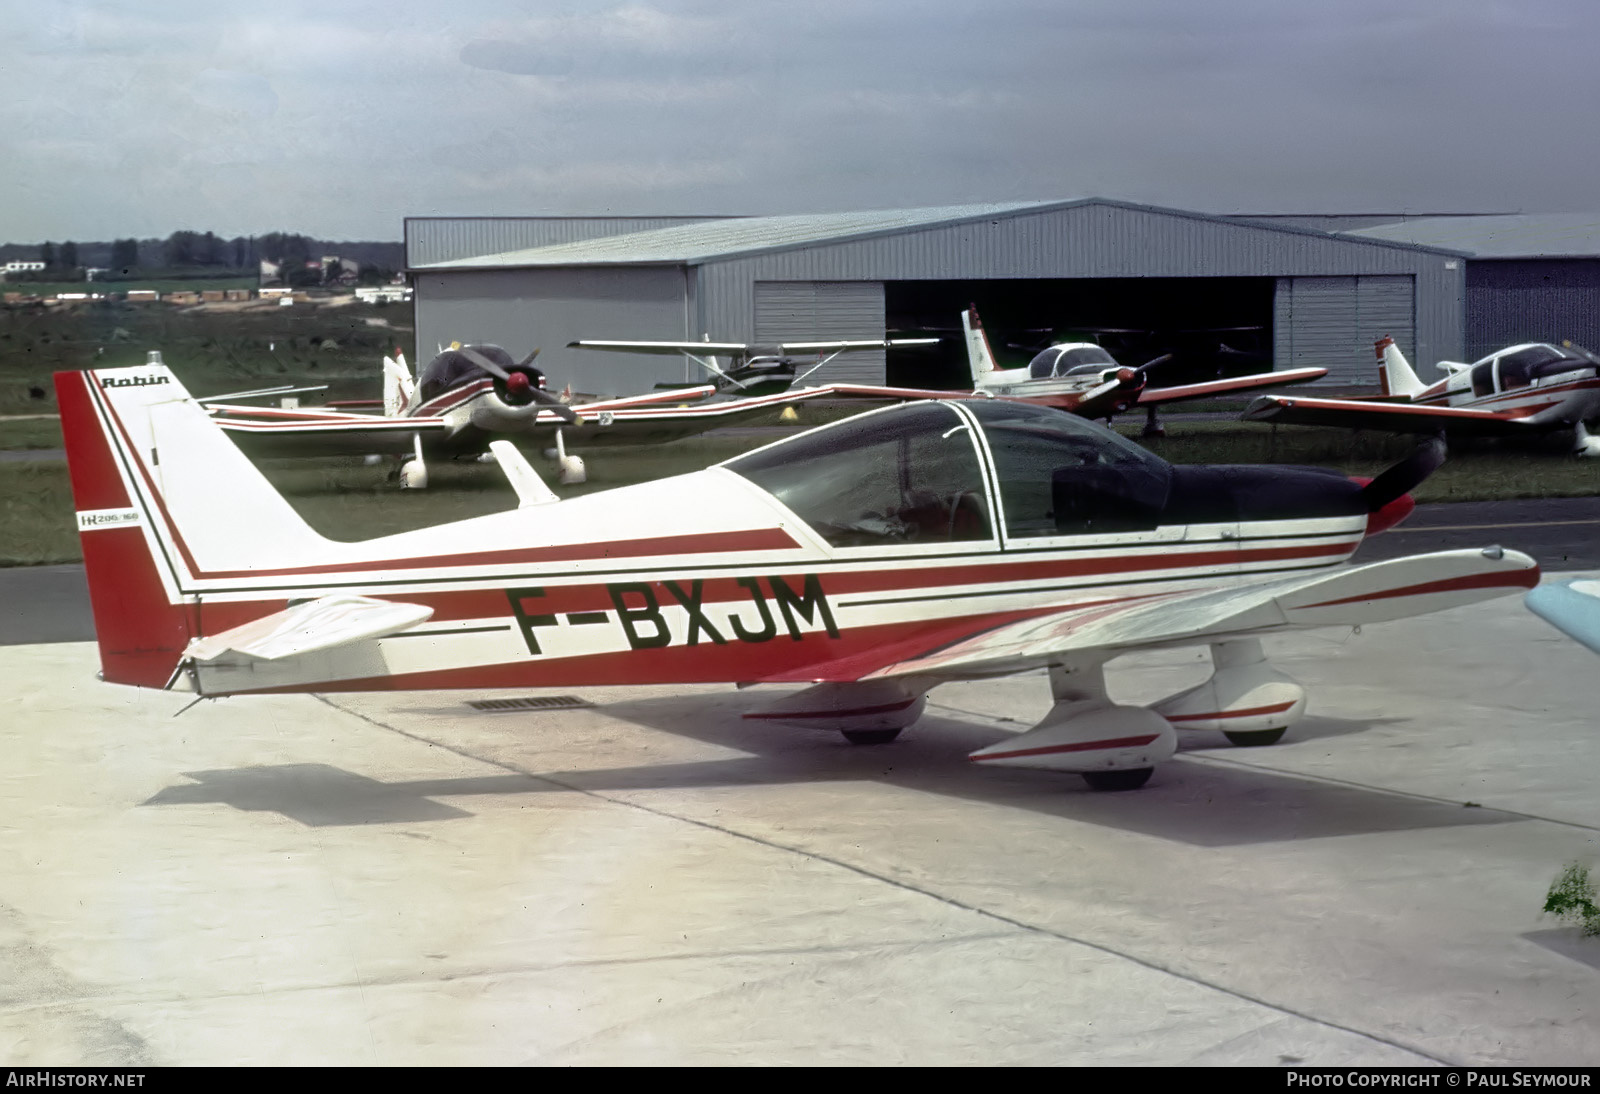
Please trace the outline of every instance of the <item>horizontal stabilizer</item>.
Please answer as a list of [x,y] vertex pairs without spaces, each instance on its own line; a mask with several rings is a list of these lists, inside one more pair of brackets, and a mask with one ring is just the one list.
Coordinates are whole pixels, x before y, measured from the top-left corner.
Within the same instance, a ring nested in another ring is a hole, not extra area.
[[557,503],[561,500],[542,479],[510,441],[497,440],[490,443],[489,448],[519,499],[519,508]]
[[332,595],[299,604],[232,629],[190,642],[184,656],[199,662],[212,662],[232,652],[266,660],[274,660],[391,635],[429,619],[434,610],[427,606],[386,601],[353,595]]

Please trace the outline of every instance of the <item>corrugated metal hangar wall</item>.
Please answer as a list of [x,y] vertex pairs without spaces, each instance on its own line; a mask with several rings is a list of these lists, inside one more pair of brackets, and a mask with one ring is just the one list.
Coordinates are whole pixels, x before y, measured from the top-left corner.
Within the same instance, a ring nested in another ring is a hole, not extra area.
[[[1389,334],[1418,362],[1460,355],[1465,283],[1459,256],[1451,251],[1090,198],[1081,202],[904,211],[903,223],[862,231],[859,214],[701,222],[636,231],[620,217],[621,234],[421,262],[413,261],[419,355],[454,340],[496,341],[519,355],[538,344],[552,382],[598,393],[640,391],[659,381],[698,378],[664,359],[567,350],[566,342],[580,338],[775,341],[798,338],[882,337],[888,327],[954,328],[965,300],[979,301],[992,332],[991,308],[1015,326],[1110,328],[1131,316],[1144,325],[1192,323],[1196,302],[1243,301],[1234,310],[1268,335],[1262,352],[1277,369],[1314,364],[1331,369],[1328,385],[1369,388],[1375,381],[1371,343]],[[876,353],[840,358],[812,379],[914,381]]]

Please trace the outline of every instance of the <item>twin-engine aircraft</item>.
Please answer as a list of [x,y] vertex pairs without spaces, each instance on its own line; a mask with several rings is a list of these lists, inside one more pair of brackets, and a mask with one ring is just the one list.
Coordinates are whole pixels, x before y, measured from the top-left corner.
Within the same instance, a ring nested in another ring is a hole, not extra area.
[[[1305,712],[1306,691],[1266,661],[1260,638],[1290,629],[1371,624],[1484,600],[1535,585],[1539,570],[1528,556],[1501,548],[1445,552],[1351,566],[1362,537],[1390,526],[1410,509],[1408,491],[1444,458],[1436,440],[1365,485],[1316,468],[1173,466],[1109,430],[1073,415],[1005,399],[923,401],[882,408],[788,438],[691,474],[559,501],[508,443],[495,448],[522,502],[511,511],[355,543],[330,541],[309,528],[162,365],[55,374],[104,680],[209,696],[268,692],[703,683],[797,684],[744,716],[764,723],[836,732],[859,744],[886,743],[919,717],[929,690],[946,681],[1046,670],[1054,705],[1036,727],[970,754],[973,762],[1080,772],[1097,789],[1133,789],[1175,751],[1177,730],[1220,730],[1237,744],[1272,743]],[[1208,644],[1215,669],[1207,681],[1145,708],[1111,701],[1103,666],[1133,650]]]
[[[496,438],[512,438],[555,450],[564,483],[583,482],[586,472],[581,457],[566,453],[567,443],[580,447],[661,443],[764,416],[786,406],[833,394],[828,386],[788,390],[785,383],[776,390],[732,399],[717,382],[569,405],[548,389],[545,374],[532,364],[536,352],[518,363],[499,345],[455,346],[436,355],[413,382],[402,355],[384,359],[385,393],[381,415],[331,407],[282,409],[211,403],[210,410],[220,426],[249,454],[260,457],[391,455],[410,457],[401,469],[401,485],[414,488],[427,486],[425,454],[450,458],[481,456]],[[842,352],[860,347],[854,343],[816,343]]]
[[1600,438],[1591,437],[1584,423],[1600,416],[1600,356],[1570,344],[1525,343],[1507,347],[1472,363],[1438,362],[1446,377],[1430,385],[1422,382],[1391,337],[1375,342],[1381,395],[1349,399],[1261,396],[1245,410],[1245,420],[1405,432],[1511,436],[1572,429],[1577,455],[1600,456]]

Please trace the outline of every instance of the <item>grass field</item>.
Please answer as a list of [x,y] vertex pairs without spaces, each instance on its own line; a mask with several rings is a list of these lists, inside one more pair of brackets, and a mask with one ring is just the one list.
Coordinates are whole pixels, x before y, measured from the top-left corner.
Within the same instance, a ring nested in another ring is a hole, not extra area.
[[158,278],[106,281],[48,282],[36,281],[0,281],[0,290],[42,298],[64,293],[98,293],[103,294],[126,293],[133,290],[154,290],[160,293],[237,289],[256,289],[259,278],[252,276],[186,279],[180,278]]
[[[352,460],[267,461],[262,470],[307,522],[330,539],[359,540],[513,508],[517,501],[497,466],[432,461],[428,491],[401,491],[387,480],[393,464],[371,466]],[[1254,463],[1313,464],[1336,468],[1350,475],[1373,475],[1402,456],[1412,447],[1410,439],[1332,430],[1285,428],[1278,431],[1230,422],[1173,423],[1173,436],[1148,442],[1154,451],[1178,463]],[[1486,445],[1452,454],[1446,465],[1413,493],[1420,503],[1600,494],[1600,461],[1586,461],[1556,453]],[[0,463],[0,566],[76,561],[80,557],[66,467],[59,459]],[[699,469],[770,441],[772,435],[741,434],[690,439],[669,445],[606,449],[587,454],[590,482],[578,487],[559,486],[543,461],[534,462],[559,495],[568,497]],[[1123,432],[1137,433],[1137,425],[1128,424]]]
[[377,397],[381,389],[380,368],[382,356],[399,348],[412,353],[412,310],[409,304],[368,305],[343,297],[330,302],[239,309],[231,304],[191,307],[106,301],[60,307],[16,306],[0,307],[0,415],[46,412],[55,410],[51,375],[54,371],[142,364],[150,349],[159,349],[193,394],[203,396],[275,384],[329,384],[328,398]]

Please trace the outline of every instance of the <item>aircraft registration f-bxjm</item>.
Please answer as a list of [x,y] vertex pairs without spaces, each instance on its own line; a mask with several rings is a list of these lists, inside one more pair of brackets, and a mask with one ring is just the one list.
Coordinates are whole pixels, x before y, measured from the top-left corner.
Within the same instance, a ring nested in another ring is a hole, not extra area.
[[[920,715],[927,692],[941,682],[1047,669],[1055,705],[1035,728],[971,754],[972,761],[1077,771],[1099,788],[1137,787],[1175,748],[1175,728],[1222,730],[1239,744],[1273,741],[1305,711],[1304,689],[1265,661],[1260,636],[1296,628],[1366,624],[1470,603],[1533,586],[1539,570],[1527,555],[1496,549],[1436,553],[1359,566],[1346,564],[1363,537],[1404,517],[1410,488],[1443,458],[1436,441],[1365,485],[1317,468],[1176,467],[1087,420],[1008,400],[928,401],[885,408],[800,434],[693,474],[557,501],[509,445],[497,448],[523,503],[517,510],[355,543],[331,542],[307,527],[163,366],[57,373],[56,382],[105,680],[214,695],[265,692],[707,682],[800,684],[746,717],[841,732],[857,743],[888,741]],[[1147,708],[1114,704],[1105,692],[1104,664],[1134,649],[1209,644],[1216,670],[1206,682]]]
[[1585,423],[1600,416],[1600,357],[1576,346],[1527,343],[1504,348],[1473,363],[1439,362],[1444,378],[1430,385],[1422,382],[1391,337],[1375,342],[1381,393],[1374,397],[1338,399],[1291,396],[1260,396],[1245,411],[1244,420],[1423,433],[1443,431],[1473,435],[1510,436],[1573,429],[1577,455],[1600,456],[1600,439],[1589,436]]

